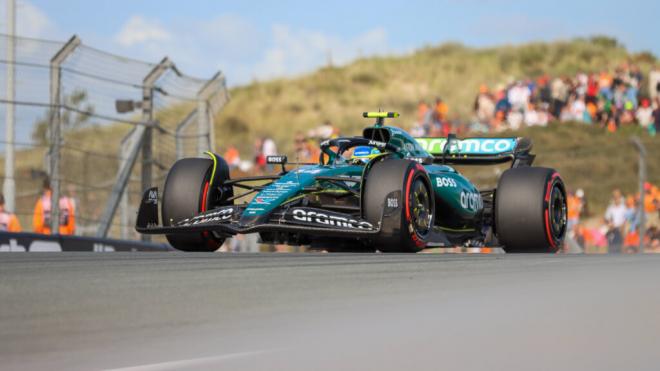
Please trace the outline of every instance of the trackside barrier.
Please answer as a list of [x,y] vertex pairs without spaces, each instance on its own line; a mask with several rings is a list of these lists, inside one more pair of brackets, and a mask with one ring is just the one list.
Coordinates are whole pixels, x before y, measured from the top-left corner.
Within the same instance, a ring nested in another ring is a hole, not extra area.
[[174,251],[169,245],[156,243],[100,238],[77,236],[53,235],[47,235],[32,233],[18,233],[0,232],[0,252],[91,252],[112,252],[149,251],[153,252],[162,251]]

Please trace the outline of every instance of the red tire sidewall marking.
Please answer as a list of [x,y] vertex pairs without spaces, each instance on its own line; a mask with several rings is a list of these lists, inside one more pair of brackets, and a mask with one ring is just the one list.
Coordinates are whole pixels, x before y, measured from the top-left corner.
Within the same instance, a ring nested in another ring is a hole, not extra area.
[[409,195],[410,197],[410,189],[415,169],[411,169],[408,176],[406,187],[405,198],[406,218],[409,223],[411,220],[409,204],[410,204]]
[[[201,212],[205,212],[207,208],[207,198],[208,190],[210,183],[211,182],[207,181],[204,186],[202,198],[200,210]],[[201,233],[204,237],[208,238],[209,234],[208,230]]]
[[546,234],[548,241],[553,249],[557,248],[556,242],[552,235],[550,227],[549,217],[550,199],[551,191],[555,182],[555,179],[560,177],[559,173],[555,172],[551,177],[546,186],[545,199],[544,197],[545,203],[544,218],[545,224]]
[[204,186],[202,198],[200,210],[202,212],[206,211],[207,207],[207,198],[208,190],[210,183],[211,182],[207,181]]
[[551,235],[549,223],[549,212],[546,208],[545,213],[545,222],[546,232],[548,240],[551,245],[553,249],[556,248],[556,244],[554,240]]
[[[415,167],[408,172],[408,177],[406,185],[405,199],[406,217],[408,223],[411,223],[410,208],[410,190],[412,182],[415,176],[415,170],[423,171],[424,170],[422,166],[418,164],[415,164]],[[412,231],[411,238],[414,244],[418,247],[423,247],[426,243],[417,235],[417,231]]]

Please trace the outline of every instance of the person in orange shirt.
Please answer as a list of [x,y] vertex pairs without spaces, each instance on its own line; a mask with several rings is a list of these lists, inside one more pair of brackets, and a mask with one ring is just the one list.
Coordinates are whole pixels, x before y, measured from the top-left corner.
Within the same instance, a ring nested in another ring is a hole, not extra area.
[[645,194],[644,205],[644,209],[646,213],[652,213],[656,211],[655,198],[653,194],[652,185],[648,182],[647,181],[644,185]]
[[[35,205],[33,219],[33,226],[34,232],[44,234],[51,234],[50,224],[52,191],[48,179],[44,179],[43,186],[43,194],[37,201]],[[74,204],[70,198],[64,196],[59,199],[59,220],[59,234],[64,235],[73,235],[75,232],[75,215]]]
[[5,206],[5,202],[4,195],[0,193],[0,232],[21,232],[22,228],[15,214],[6,211]]
[[436,100],[435,108],[438,120],[441,122],[445,121],[447,117],[448,112],[448,108],[447,104],[443,102],[443,100],[439,97],[437,97]]
[[240,164],[240,155],[238,150],[235,146],[231,145],[227,148],[227,149],[224,154],[224,158],[231,169],[237,168]]
[[640,241],[639,236],[636,230],[634,230],[627,233],[624,239],[624,247],[626,248],[626,252],[637,252],[637,250],[639,246]]
[[600,73],[598,85],[601,89],[610,87],[612,83],[612,77],[607,71],[603,71]]

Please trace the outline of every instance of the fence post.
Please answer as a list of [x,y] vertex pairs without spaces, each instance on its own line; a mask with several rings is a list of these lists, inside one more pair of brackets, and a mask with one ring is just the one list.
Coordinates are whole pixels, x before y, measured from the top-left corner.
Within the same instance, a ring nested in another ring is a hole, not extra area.
[[[127,240],[129,233],[129,203],[128,194],[125,188],[123,189],[120,204],[121,235],[120,235],[121,239]],[[121,165],[120,169],[126,168],[129,158],[125,154],[130,153],[132,141],[131,140],[136,130],[135,126],[122,140],[120,144],[120,149],[119,156]],[[128,181],[130,181],[130,175]]]
[[645,212],[644,208],[645,198],[645,192],[644,185],[646,181],[646,156],[647,154],[646,149],[639,137],[635,136],[630,139],[631,141],[636,148],[639,154],[638,172],[640,196],[638,210],[638,224],[639,247],[638,253],[644,253],[644,246],[645,222]]
[[[143,92],[142,109],[144,124],[136,127],[122,140],[122,148],[125,144],[129,149],[122,155],[126,158],[121,161],[116,181],[103,213],[97,232],[97,237],[107,237],[112,220],[130,179],[130,175],[141,149],[142,154],[141,190],[151,187],[152,177],[151,167],[153,162],[151,148],[153,127],[159,125],[153,120],[153,108],[152,103],[155,83],[173,64],[168,58],[164,58],[158,65],[153,68],[143,81]],[[150,241],[149,235],[142,235],[142,241]]]
[[185,151],[183,141],[185,135],[181,134],[192,122],[196,120],[197,116],[197,110],[195,109],[190,112],[177,126],[175,134],[176,161],[182,159],[185,155]]
[[61,87],[61,65],[71,53],[82,43],[76,34],[51,58],[50,65],[50,121],[49,125],[50,129],[50,176],[52,193],[51,194],[51,207],[50,224],[51,234],[59,234],[59,216],[60,212],[59,208],[60,190],[60,168],[59,164],[60,160],[61,140],[61,110],[62,106]]
[[121,155],[125,158],[120,162],[120,167],[109,199],[108,200],[100,221],[96,236],[100,238],[107,237],[110,225],[123,194],[130,179],[130,175],[139,155],[147,127],[155,125],[154,123],[147,123],[144,125],[140,125],[134,128],[122,141],[122,147],[129,148]]
[[[173,67],[173,63],[166,56],[156,67],[155,66],[143,80],[143,92],[142,109],[143,121],[148,122],[154,122],[153,100],[155,83],[167,70]],[[153,128],[150,126],[146,128],[142,142],[142,163],[141,188],[144,190],[152,186],[153,181],[152,178],[153,156],[152,152],[153,146]],[[151,241],[150,236],[144,234],[140,237],[144,241]]]
[[7,0],[7,27],[8,31],[7,42],[7,62],[6,99],[10,102],[6,104],[5,121],[6,129],[5,158],[5,174],[3,186],[3,193],[5,197],[5,208],[10,212],[15,212],[15,173],[14,169],[15,161],[14,157],[15,151],[14,147],[15,133],[15,105],[12,103],[15,99],[15,52],[16,48],[15,29],[15,20],[16,14],[15,5],[15,0]]
[[197,106],[198,138],[198,142],[197,147],[198,153],[215,149],[214,128],[214,115],[229,101],[229,96],[226,87],[226,81],[222,72],[217,72],[200,90],[197,95],[198,107]]

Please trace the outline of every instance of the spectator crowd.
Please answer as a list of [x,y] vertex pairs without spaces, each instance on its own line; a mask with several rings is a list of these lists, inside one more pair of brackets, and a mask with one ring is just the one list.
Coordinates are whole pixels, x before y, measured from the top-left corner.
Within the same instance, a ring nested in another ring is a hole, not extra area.
[[517,129],[523,126],[546,126],[551,121],[573,121],[596,125],[613,132],[626,125],[639,125],[653,135],[660,131],[660,69],[652,70],[647,79],[635,64],[622,64],[612,72],[604,70],[597,73],[580,72],[573,76],[552,76],[544,75],[535,79],[526,78],[498,86],[493,91],[485,84],[481,85],[474,102],[474,117],[471,130],[484,132]]
[[437,97],[434,104],[430,105],[423,100],[418,103],[417,112],[417,122],[413,127],[410,134],[416,137],[422,137],[426,136],[435,137],[441,137],[446,136],[451,132],[455,132],[453,123],[448,118],[449,107],[440,97]]
[[[569,192],[567,201],[568,227],[568,236],[578,244],[586,252],[608,252],[612,253],[627,252],[637,252],[640,242],[639,230],[640,218],[639,214],[641,198],[639,193],[626,195],[618,189],[614,190],[609,204],[602,219],[596,223],[589,223],[586,219],[592,216],[589,210],[588,203],[583,190],[579,189],[574,192]],[[647,182],[644,186],[644,200],[641,206],[644,214],[646,229],[643,239],[646,252],[660,252],[660,190],[658,186]]]

